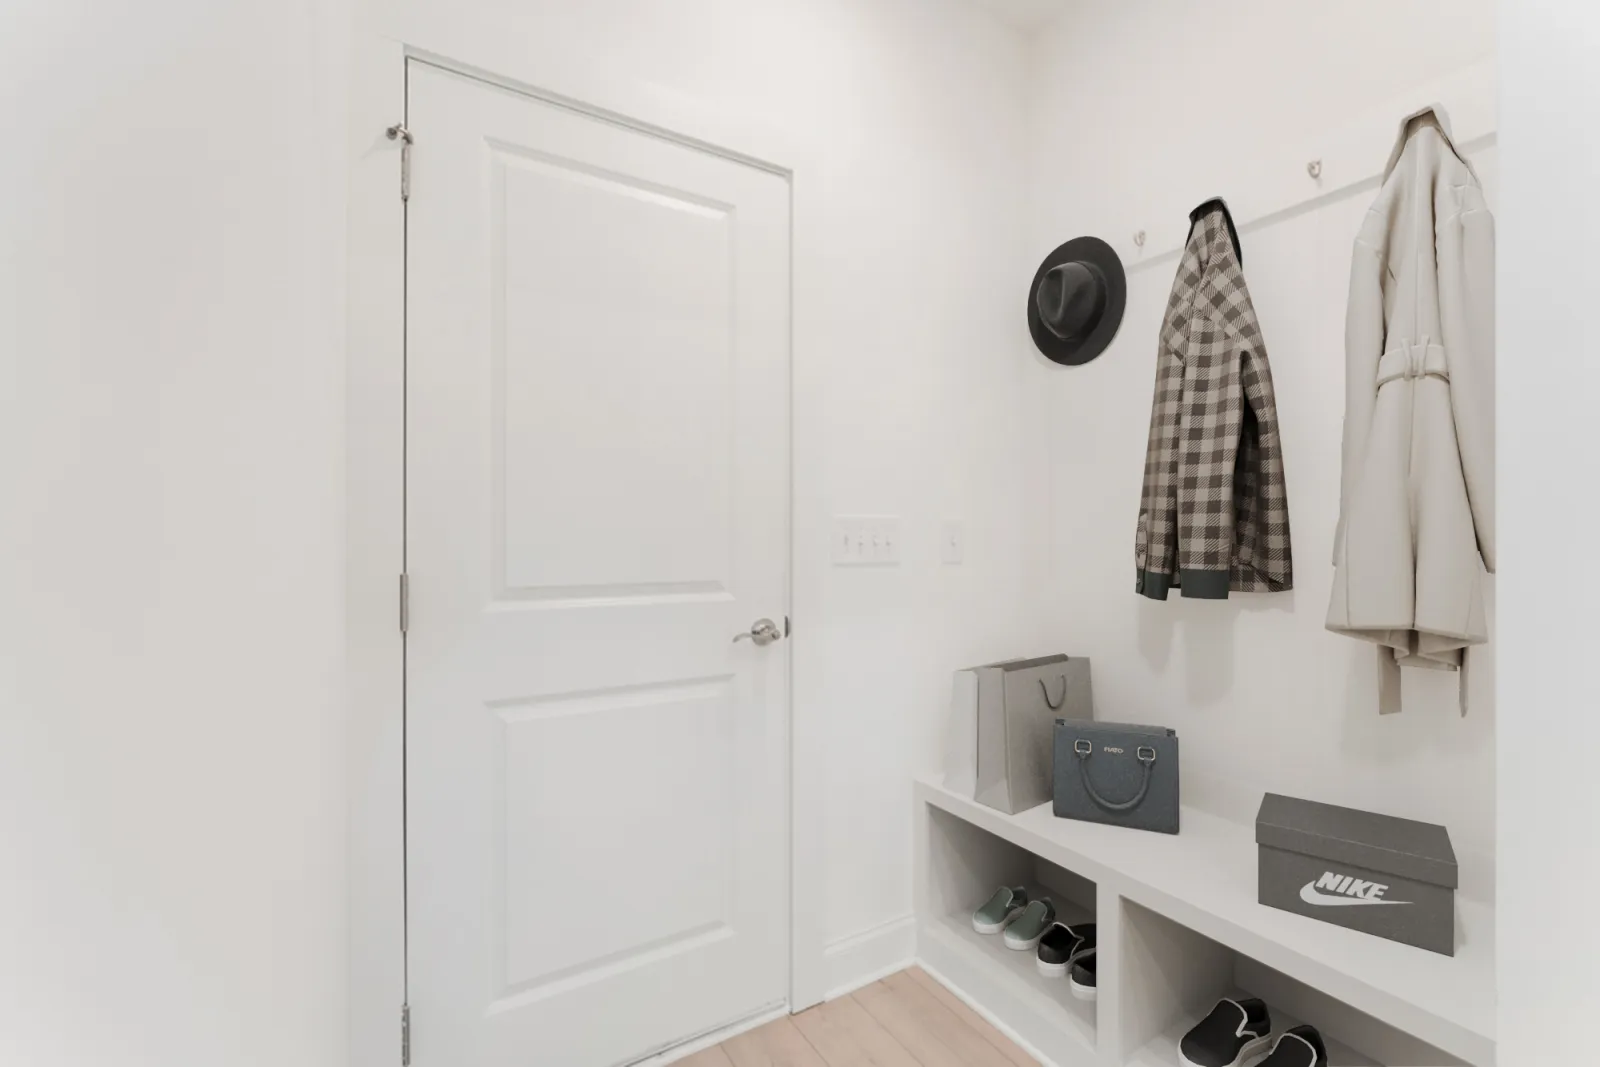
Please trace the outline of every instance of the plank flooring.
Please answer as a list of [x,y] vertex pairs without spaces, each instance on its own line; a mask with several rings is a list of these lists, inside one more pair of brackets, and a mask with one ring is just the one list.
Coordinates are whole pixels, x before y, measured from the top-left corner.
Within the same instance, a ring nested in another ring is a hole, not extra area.
[[679,1061],[676,1067],[1037,1067],[1037,1062],[921,969],[913,967],[794,1016],[778,1019]]

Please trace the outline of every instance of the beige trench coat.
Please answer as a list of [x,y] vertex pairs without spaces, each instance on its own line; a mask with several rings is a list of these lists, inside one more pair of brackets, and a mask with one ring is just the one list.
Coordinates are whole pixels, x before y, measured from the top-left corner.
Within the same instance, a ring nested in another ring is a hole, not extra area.
[[1405,119],[1376,201],[1368,211],[1355,244],[1346,330],[1346,395],[1340,516],[1334,555],[1336,569],[1327,628],[1380,645],[1380,711],[1399,711],[1399,667],[1464,668],[1464,649],[1487,641],[1482,571],[1494,572],[1494,229],[1480,184],[1472,168],[1455,149],[1444,112],[1433,107]]

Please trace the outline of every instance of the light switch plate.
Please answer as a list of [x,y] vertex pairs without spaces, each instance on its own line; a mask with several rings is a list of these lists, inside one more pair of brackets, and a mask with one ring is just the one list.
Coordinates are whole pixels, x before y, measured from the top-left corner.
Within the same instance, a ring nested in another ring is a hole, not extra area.
[[836,516],[833,525],[831,560],[838,566],[895,566],[901,562],[900,519],[895,516]]
[[940,538],[942,562],[947,565],[961,565],[964,561],[965,534],[963,521],[958,519],[946,519],[942,524]]

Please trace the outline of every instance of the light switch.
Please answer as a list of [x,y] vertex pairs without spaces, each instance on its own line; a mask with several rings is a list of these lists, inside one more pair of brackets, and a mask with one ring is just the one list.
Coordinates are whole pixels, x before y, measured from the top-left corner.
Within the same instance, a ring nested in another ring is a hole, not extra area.
[[964,550],[965,540],[964,523],[957,519],[947,519],[942,523],[940,540],[942,562],[947,565],[961,565],[964,561]]
[[836,566],[891,566],[900,564],[901,555],[900,524],[897,516],[836,516],[833,527],[831,557]]

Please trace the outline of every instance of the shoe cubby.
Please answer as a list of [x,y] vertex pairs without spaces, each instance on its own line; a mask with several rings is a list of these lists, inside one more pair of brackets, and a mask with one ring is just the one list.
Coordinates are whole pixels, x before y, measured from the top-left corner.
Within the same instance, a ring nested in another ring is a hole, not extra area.
[[1179,1063],[1179,1044],[1184,1034],[1211,1011],[1219,999],[1257,997],[1269,1005],[1274,1036],[1302,1022],[1316,1027],[1328,1045],[1329,1067],[1462,1067],[1463,1062],[1399,1030],[1134,902],[1123,900],[1117,972],[1117,1045],[1127,1053],[1122,1062],[1128,1067],[1173,1067]]
[[921,881],[919,944],[923,964],[992,1021],[1061,1064],[1074,1063],[1097,1048],[1096,1002],[1076,998],[1066,977],[1047,977],[1037,968],[1037,951],[1007,948],[1003,934],[981,934],[974,929],[973,914],[1001,886],[1026,886],[1030,900],[1048,900],[1055,908],[1055,920],[1071,925],[1096,921],[1097,888],[1094,882],[945,812],[925,809],[918,837],[925,849],[924,870],[938,875]]
[[[1012,815],[985,807],[929,778],[917,781],[914,792],[917,955],[924,968],[1049,1067],[1181,1067],[1178,1050],[1183,1035],[1223,997],[1254,996],[1270,1005],[1274,1035],[1302,1022],[1315,1026],[1330,1044],[1331,1067],[1494,1067],[1493,908],[1458,899],[1456,956],[1443,956],[1260,905],[1257,901],[1257,859],[1253,828],[1186,806],[1179,835],[1166,835],[1055,818],[1048,804]],[[1055,902],[1061,920],[1097,922],[1097,991],[1092,1004],[1073,999],[1068,980],[1040,975],[1032,953],[1007,950],[1000,935],[977,934],[971,915],[1001,885],[1020,885]]]

